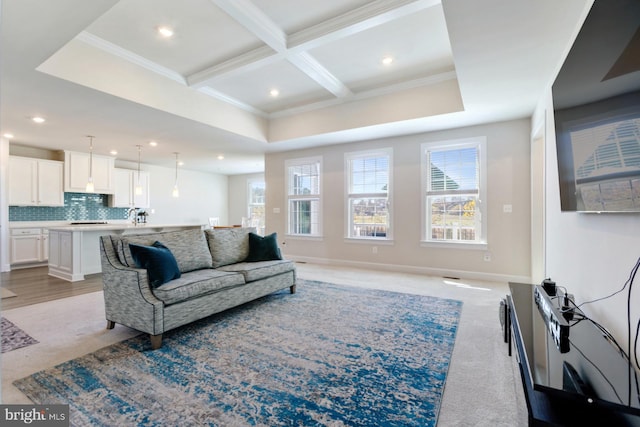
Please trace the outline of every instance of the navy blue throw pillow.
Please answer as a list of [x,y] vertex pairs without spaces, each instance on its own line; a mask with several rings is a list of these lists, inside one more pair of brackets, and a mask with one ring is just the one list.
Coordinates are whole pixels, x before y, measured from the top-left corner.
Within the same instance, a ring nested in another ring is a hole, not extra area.
[[257,234],[249,232],[249,254],[245,262],[252,262],[272,260],[278,260],[282,259],[281,253],[277,243],[277,233],[273,233],[270,235],[263,237]]
[[176,260],[170,250],[160,242],[156,241],[152,246],[146,246],[133,244],[129,244],[132,256],[138,268],[143,268],[147,270],[151,286],[155,288],[174,279],[180,278],[181,274]]

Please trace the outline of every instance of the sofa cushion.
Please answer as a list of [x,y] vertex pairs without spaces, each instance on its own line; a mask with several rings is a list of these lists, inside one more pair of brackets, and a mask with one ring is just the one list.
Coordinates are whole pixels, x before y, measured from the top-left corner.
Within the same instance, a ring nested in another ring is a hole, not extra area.
[[293,261],[289,260],[271,260],[273,261],[247,262],[238,263],[221,267],[218,270],[241,273],[247,283],[295,270],[295,265]]
[[221,229],[205,230],[205,234],[208,242],[213,266],[215,268],[244,261],[249,254],[249,240],[248,233],[257,231],[250,227],[248,228],[235,228]]
[[167,305],[172,304],[197,297],[224,289],[241,285],[245,283],[243,275],[231,272],[227,272],[211,269],[202,269],[182,274],[180,278],[168,282],[152,290],[155,296]]
[[212,261],[206,239],[202,230],[198,229],[191,229],[177,231],[124,236],[122,238],[122,256],[124,260],[123,264],[133,267],[135,264],[129,249],[129,244],[150,245],[156,241],[162,242],[173,254],[182,273],[200,269],[212,267]]
[[170,250],[160,242],[156,241],[152,246],[147,246],[130,244],[130,251],[137,267],[146,269],[148,274],[150,284],[153,289],[174,279],[180,278],[180,272],[176,261]]
[[277,233],[273,233],[264,237],[254,233],[249,233],[249,254],[245,261],[246,262],[253,262],[274,260],[278,260],[282,259],[281,253],[277,243]]

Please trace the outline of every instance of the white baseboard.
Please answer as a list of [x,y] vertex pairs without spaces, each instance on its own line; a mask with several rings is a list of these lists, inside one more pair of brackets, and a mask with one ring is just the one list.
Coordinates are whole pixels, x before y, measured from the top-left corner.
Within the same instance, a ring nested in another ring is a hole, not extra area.
[[297,262],[324,265],[330,265],[363,269],[396,272],[419,274],[434,276],[464,279],[500,282],[510,282],[531,283],[531,278],[526,276],[506,275],[501,274],[480,272],[461,270],[454,270],[404,265],[364,262],[300,256],[288,256],[287,258]]

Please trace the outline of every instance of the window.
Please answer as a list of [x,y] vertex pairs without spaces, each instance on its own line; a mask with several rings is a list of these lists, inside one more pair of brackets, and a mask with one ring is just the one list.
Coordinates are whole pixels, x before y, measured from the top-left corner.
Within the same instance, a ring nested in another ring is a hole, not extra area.
[[265,182],[261,180],[250,180],[248,183],[249,189],[248,193],[249,197],[248,204],[248,213],[249,225],[256,228],[258,234],[264,235],[265,229]]
[[286,162],[288,209],[288,234],[292,235],[309,236],[321,236],[321,223],[320,219],[321,207],[320,187],[321,173],[321,158],[296,159],[290,160]]
[[347,153],[345,157],[347,176],[347,238],[376,239],[390,239],[390,203],[391,149],[384,149],[376,151]]
[[486,191],[486,176],[485,172],[486,158],[486,138],[475,138],[471,139],[426,144],[422,144],[423,194],[425,229],[423,236],[427,242],[486,243],[486,221],[483,221],[483,203]]

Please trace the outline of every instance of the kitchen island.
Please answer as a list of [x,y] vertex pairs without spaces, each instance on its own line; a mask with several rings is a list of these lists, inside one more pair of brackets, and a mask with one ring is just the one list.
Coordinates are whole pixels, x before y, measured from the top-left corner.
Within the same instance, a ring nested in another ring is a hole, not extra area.
[[196,228],[205,229],[205,224],[160,224],[140,223],[136,225],[131,223],[115,223],[101,224],[79,223],[74,225],[58,226],[49,228],[49,249],[48,274],[71,282],[84,280],[85,275],[99,273],[101,272],[101,266],[99,244],[99,236],[113,234],[125,235],[150,233],[155,232],[184,230]]

